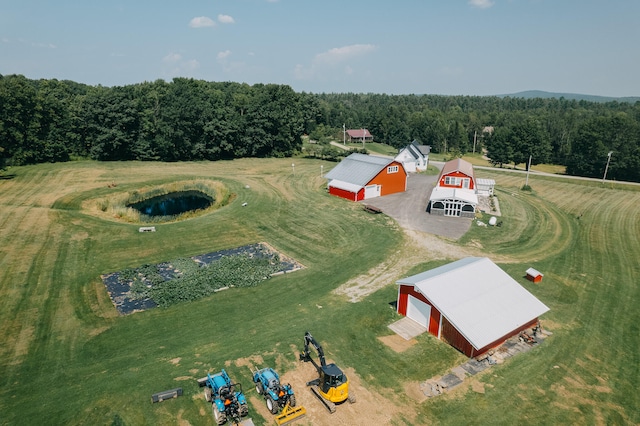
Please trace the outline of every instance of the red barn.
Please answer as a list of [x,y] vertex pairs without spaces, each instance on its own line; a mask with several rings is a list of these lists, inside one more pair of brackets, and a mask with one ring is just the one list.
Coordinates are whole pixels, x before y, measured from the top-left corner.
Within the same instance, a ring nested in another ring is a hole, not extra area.
[[441,171],[436,184],[431,193],[427,207],[427,212],[435,215],[474,218],[478,200],[475,189],[476,185],[473,168],[472,164],[468,162],[458,158],[445,163]]
[[464,160],[457,158],[444,164],[439,176],[438,181],[436,186],[446,188],[458,188],[462,189],[475,190],[475,178],[472,164]]
[[407,191],[407,174],[402,164],[392,159],[356,153],[353,153],[344,159],[334,168],[325,175],[328,180],[328,189],[330,194],[355,201]]
[[470,257],[397,281],[398,289],[397,311],[427,328],[430,333],[440,339],[445,341],[469,357],[477,356],[501,344],[509,338],[536,324],[539,316],[548,311],[547,307],[488,258]]

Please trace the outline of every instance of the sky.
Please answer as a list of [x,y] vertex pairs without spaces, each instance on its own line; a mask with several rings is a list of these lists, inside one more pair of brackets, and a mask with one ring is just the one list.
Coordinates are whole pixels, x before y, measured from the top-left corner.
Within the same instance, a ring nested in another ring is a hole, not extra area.
[[321,93],[348,93],[425,94],[482,96],[509,94],[529,90],[619,97],[640,95],[640,0],[182,0],[0,0],[0,75],[21,74],[31,79],[70,80],[90,85],[117,86],[184,77],[213,81],[290,85],[296,92]]

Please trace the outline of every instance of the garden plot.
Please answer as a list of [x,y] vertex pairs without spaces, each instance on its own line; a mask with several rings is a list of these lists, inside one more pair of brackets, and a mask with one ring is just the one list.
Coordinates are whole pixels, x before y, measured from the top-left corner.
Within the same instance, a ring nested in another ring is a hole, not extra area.
[[129,314],[161,306],[168,306],[178,303],[197,300],[219,291],[232,287],[246,287],[255,286],[274,275],[295,271],[302,268],[302,264],[279,253],[266,243],[257,243],[251,245],[199,255],[188,258],[182,258],[153,265],[144,265],[100,276],[115,307],[121,315]]

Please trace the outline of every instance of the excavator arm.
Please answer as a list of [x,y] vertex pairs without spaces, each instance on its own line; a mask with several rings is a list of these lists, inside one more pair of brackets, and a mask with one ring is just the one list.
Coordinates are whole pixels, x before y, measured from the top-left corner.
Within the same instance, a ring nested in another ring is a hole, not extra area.
[[309,349],[309,345],[312,345],[316,351],[320,362],[322,367],[326,367],[326,362],[323,349],[321,345],[315,340],[311,334],[307,331],[304,336],[304,348],[303,353],[300,354],[300,360],[305,361],[311,361],[315,365],[318,370],[321,370],[311,357]]

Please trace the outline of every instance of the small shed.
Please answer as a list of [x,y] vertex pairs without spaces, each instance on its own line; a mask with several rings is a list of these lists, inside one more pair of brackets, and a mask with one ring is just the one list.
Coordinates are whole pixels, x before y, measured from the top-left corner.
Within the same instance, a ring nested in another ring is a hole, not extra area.
[[550,309],[540,301],[487,257],[468,257],[397,281],[398,287],[397,311],[427,328],[429,332],[437,338],[445,341],[469,357],[477,356],[503,343],[509,338],[537,324],[539,317]]
[[354,153],[346,157],[335,167],[324,176],[329,180],[327,186],[330,194],[354,201],[359,201],[380,196],[407,191],[407,174],[401,162],[385,157],[372,156],[358,153]]
[[528,268],[526,271],[526,278],[530,281],[536,283],[537,283],[541,282],[544,275],[540,272],[533,268]]
[[485,196],[494,196],[495,181],[494,179],[476,178],[476,191],[478,195]]

